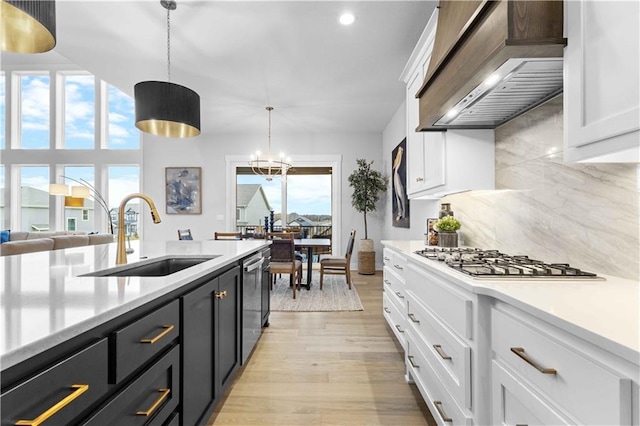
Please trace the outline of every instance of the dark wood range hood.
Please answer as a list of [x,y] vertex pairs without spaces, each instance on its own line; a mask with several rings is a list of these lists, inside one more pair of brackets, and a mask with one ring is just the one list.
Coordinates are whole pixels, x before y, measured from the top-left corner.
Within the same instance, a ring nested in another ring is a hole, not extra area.
[[563,36],[563,1],[500,0],[496,1],[461,1],[441,0],[433,51],[423,85],[417,94],[420,106],[418,131],[440,130],[450,128],[468,129],[479,128],[494,128],[519,115],[562,92],[562,57],[567,41]]

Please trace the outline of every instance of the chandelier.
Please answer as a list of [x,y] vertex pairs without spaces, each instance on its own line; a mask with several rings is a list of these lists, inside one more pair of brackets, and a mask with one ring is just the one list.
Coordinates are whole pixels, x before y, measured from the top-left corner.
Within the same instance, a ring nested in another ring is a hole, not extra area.
[[254,174],[259,175],[263,175],[267,181],[272,181],[273,177],[279,175],[286,175],[288,171],[292,166],[289,158],[284,159],[284,154],[281,153],[278,159],[274,159],[271,155],[271,112],[274,108],[268,105],[266,109],[268,112],[268,148],[266,157],[261,156],[260,150],[251,156],[250,165]]

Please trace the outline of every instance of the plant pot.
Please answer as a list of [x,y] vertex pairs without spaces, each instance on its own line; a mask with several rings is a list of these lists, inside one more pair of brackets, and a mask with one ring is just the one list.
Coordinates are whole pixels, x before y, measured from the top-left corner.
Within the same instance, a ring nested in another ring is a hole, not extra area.
[[444,232],[440,231],[438,234],[438,246],[443,247],[458,247],[458,236],[457,232]]
[[369,239],[362,239],[359,241],[358,260],[358,274],[365,275],[371,275],[375,274],[375,257],[374,244],[373,240]]

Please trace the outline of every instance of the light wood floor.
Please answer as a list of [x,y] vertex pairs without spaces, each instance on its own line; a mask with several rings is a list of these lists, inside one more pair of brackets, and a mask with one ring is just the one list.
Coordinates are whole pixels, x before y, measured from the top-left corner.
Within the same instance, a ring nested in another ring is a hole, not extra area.
[[270,327],[265,329],[248,363],[239,373],[226,397],[207,424],[229,425],[436,425],[416,387],[405,382],[403,355],[382,315],[382,272],[372,276],[359,275],[354,271],[352,277],[364,306],[364,312],[315,312],[311,313],[271,312]]

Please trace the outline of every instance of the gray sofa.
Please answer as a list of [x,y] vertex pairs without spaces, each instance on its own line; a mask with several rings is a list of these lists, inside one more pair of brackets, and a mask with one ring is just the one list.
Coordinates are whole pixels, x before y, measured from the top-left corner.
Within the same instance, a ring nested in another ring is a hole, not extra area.
[[109,243],[114,242],[114,236],[110,234],[86,234],[82,232],[56,231],[58,232],[32,232],[18,231],[9,233],[9,241],[5,242],[0,245],[0,256],[4,256],[51,250]]

